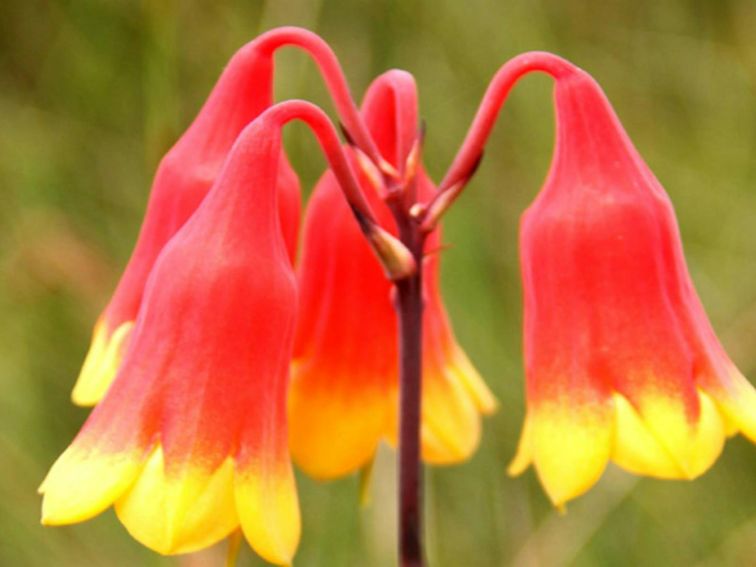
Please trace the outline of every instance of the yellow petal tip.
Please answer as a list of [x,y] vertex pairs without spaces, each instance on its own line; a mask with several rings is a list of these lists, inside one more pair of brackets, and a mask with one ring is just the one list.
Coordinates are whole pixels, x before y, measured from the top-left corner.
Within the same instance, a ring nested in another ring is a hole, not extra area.
[[692,480],[704,474],[713,464],[721,453],[726,435],[724,420],[711,399],[706,393],[698,391],[699,413],[695,423],[689,420],[682,405],[658,396],[644,400],[639,408],[634,407],[629,401],[619,394],[614,395],[616,430],[612,458],[619,466],[632,473],[665,479]]
[[235,478],[235,492],[236,504],[243,533],[252,548],[265,560],[276,565],[283,566],[291,565],[295,553],[299,543],[301,532],[301,523],[298,499],[292,470],[290,466],[283,466],[278,470],[240,472]]
[[147,547],[165,556],[196,551],[212,545],[228,536],[239,526],[233,495],[233,461],[229,458],[214,470],[205,470],[195,465],[186,466],[174,474],[168,474],[165,469],[162,447],[158,446],[152,453],[138,479],[114,504],[119,519],[134,538]]
[[523,462],[516,456],[509,464],[506,469],[506,474],[511,477],[516,477],[522,474],[526,470],[530,463],[528,462]]
[[752,442],[756,444],[756,388],[733,366],[730,370],[729,374],[723,381],[723,388],[709,390],[711,395],[724,420],[727,435],[731,436],[740,432]]
[[77,406],[88,407],[96,405],[102,398],[117,374],[126,344],[134,324],[131,320],[119,325],[111,335],[107,326],[102,320],[95,327],[92,343],[86,357],[78,378],[71,394],[72,402]]
[[141,459],[138,454],[126,452],[109,454],[95,450],[88,450],[72,445],[58,459],[39,488],[43,495],[42,508],[42,524],[47,525],[60,525],[81,522],[97,515],[111,505],[116,498],[128,488],[141,468]]
[[529,412],[525,418],[517,449],[515,455],[507,467],[506,472],[511,477],[518,476],[524,472],[532,462],[532,418]]

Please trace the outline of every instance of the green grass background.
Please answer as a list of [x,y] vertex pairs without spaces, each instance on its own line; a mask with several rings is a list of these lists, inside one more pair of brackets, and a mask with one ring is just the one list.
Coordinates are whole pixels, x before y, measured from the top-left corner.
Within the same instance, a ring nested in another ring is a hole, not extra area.
[[[154,168],[164,152],[189,123],[232,52],[261,31],[282,24],[302,24],[322,34],[337,52],[358,97],[374,75],[394,66],[414,72],[420,87],[421,113],[428,125],[425,161],[437,180],[450,162],[492,73],[508,58],[527,49],[551,49],[591,72],[603,85],[635,143],[676,203],[690,270],[713,322],[728,351],[746,375],[756,376],[756,7],[754,0],[518,1],[460,0],[346,1],[271,0],[266,2],[79,0],[75,1],[5,0],[0,7],[0,464],[0,566],[222,565],[223,545],[190,557],[162,558],[131,540],[110,511],[85,524],[62,528],[41,528],[36,487],[53,461],[73,437],[88,412],[70,405],[69,393],[88,345],[91,326],[114,286],[134,242]],[[458,337],[501,401],[500,412],[486,421],[482,446],[469,464],[427,471],[428,555],[433,566],[743,566],[756,564],[756,450],[740,436],[730,441],[715,467],[694,483],[638,479],[613,469],[563,517],[553,512],[531,471],[516,480],[505,477],[504,467],[513,454],[524,409],[520,330],[521,306],[516,240],[518,216],[537,192],[549,162],[553,132],[549,79],[535,76],[522,81],[502,113],[479,172],[447,220],[442,284]],[[322,485],[299,476],[305,530],[296,566],[393,566],[395,541],[393,455],[384,450],[378,458],[372,508],[358,508],[356,477]],[[306,97],[333,111],[313,64],[302,54],[288,49],[278,57],[277,97]],[[300,126],[287,131],[287,146],[307,191],[325,166],[314,141]],[[247,548],[239,565],[262,565]]]

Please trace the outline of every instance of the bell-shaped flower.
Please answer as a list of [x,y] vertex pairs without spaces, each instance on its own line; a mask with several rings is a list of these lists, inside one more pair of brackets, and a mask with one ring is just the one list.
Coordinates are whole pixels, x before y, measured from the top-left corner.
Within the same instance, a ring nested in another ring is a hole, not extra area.
[[720,455],[726,437],[740,431],[756,442],[756,391],[733,365],[716,337],[688,274],[673,208],[666,193],[633,146],[600,87],[584,72],[575,70],[556,80],[557,143],[551,169],[542,191],[523,216],[520,238],[525,310],[524,339],[527,392],[527,413],[519,448],[509,472],[516,475],[532,463],[551,500],[558,506],[588,490],[598,480],[609,460],[634,473],[669,479],[691,479],[704,473]]
[[269,125],[263,115],[244,130],[204,202],[160,253],[146,285],[144,297],[124,359],[113,383],[68,449],[56,461],[39,490],[43,493],[43,524],[54,525],[84,521],[113,505],[120,520],[137,541],[163,554],[183,553],[207,547],[240,527],[253,548],[264,558],[276,564],[289,565],[299,540],[300,524],[298,501],[289,455],[286,419],[286,393],[296,317],[296,280],[280,229],[276,185],[281,147],[279,125]]
[[[306,211],[302,254],[298,272],[301,301],[289,399],[290,445],[294,461],[315,478],[331,478],[350,473],[370,463],[381,439],[396,444],[398,415],[397,320],[392,303],[392,287],[366,242],[330,171],[317,184]],[[481,413],[491,413],[496,402],[454,338],[439,292],[438,265],[439,231],[429,236],[423,276],[425,294],[422,422],[421,431],[423,459],[431,463],[453,463],[469,457],[479,442]],[[363,106],[363,116],[383,158],[395,168],[412,156],[418,130],[415,84],[406,74],[393,70],[379,77],[369,88]],[[377,191],[376,172],[350,151],[360,184],[381,226],[396,235],[393,216]],[[420,165],[416,172],[417,196],[427,199],[435,189]]]
[[[91,346],[72,394],[73,401],[80,405],[94,405],[100,400],[115,376],[123,356],[141,304],[146,281],[157,257],[165,245],[195,211],[215,180],[231,146],[243,128],[272,103],[273,59],[269,49],[261,49],[261,41],[253,41],[242,48],[233,56],[195,120],[161,161],[154,179],[146,212],[134,251],[112,297],[96,323]],[[296,249],[299,218],[299,183],[285,158],[280,160],[277,181],[280,193],[279,206],[286,243],[292,259]]]

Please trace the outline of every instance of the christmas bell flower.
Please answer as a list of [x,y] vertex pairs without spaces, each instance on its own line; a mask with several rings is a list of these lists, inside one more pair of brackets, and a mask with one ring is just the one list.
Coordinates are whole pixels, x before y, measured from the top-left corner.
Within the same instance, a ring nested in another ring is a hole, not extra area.
[[243,130],[206,199],[161,252],[147,280],[144,296],[125,355],[114,382],[67,450],[56,461],[42,484],[42,524],[57,525],[83,521],[114,505],[117,516],[134,538],[163,555],[189,552],[210,546],[240,528],[255,551],[272,563],[288,566],[297,546],[300,530],[298,499],[289,455],[286,419],[286,393],[296,317],[296,281],[281,230],[277,183],[281,150],[280,126],[263,115]]
[[517,454],[509,470],[516,475],[532,463],[551,500],[559,506],[587,491],[599,479],[609,460],[632,473],[667,479],[692,479],[706,472],[721,453],[726,436],[741,432],[756,443],[756,391],[734,366],[717,339],[689,277],[673,208],[665,191],[636,151],[599,86],[588,74],[574,68],[557,77],[555,92],[557,139],[553,161],[544,188],[522,217],[520,236],[524,297],[524,341],[527,388],[527,414]]
[[[273,103],[273,55],[278,48],[289,45],[299,47],[311,55],[318,65],[344,125],[354,139],[370,152],[373,145],[350,94],[338,61],[328,45],[317,35],[302,28],[280,27],[265,33],[243,47],[233,56],[205,104],[190,127],[162,160],[154,180],[146,213],[134,251],[112,297],[96,323],[90,348],[72,394],[73,401],[79,405],[87,406],[96,404],[107,389],[116,373],[125,350],[142,300],[145,282],[162,248],[194,212],[215,180],[234,141],[245,126]],[[280,162],[277,180],[280,194],[279,207],[286,245],[293,262],[296,253],[300,211],[300,193],[298,179],[284,157]]]
[[[289,397],[290,448],[295,462],[310,476],[323,479],[349,474],[370,463],[381,440],[396,444],[398,415],[397,320],[392,304],[392,286],[375,260],[338,188],[330,171],[318,182],[306,210],[303,245],[298,272],[301,299]],[[480,414],[490,413],[496,405],[493,397],[454,338],[440,295],[438,280],[438,254],[428,254],[422,267],[426,302],[424,314],[423,398],[421,435],[423,459],[428,463],[445,464],[465,460],[476,449],[480,434]],[[421,165],[412,163],[417,157],[417,107],[414,81],[408,74],[392,70],[378,78],[368,90],[362,109],[365,121],[386,164],[375,163],[357,150],[350,151],[354,168],[360,172],[359,181],[381,227],[396,234],[392,215],[382,197],[381,169],[395,175],[402,171],[415,177],[415,194],[420,198],[428,198],[435,190]],[[437,229],[428,239],[426,251],[439,249],[440,235]]]
[[[94,405],[100,400],[115,376],[128,343],[143,296],[145,283],[161,250],[194,212],[211,187],[234,141],[245,126],[272,103],[273,62],[271,53],[261,49],[259,41],[253,41],[242,48],[233,56],[195,120],[184,134],[162,159],[154,179],[146,212],[134,251],[112,297],[96,323],[91,346],[72,394],[74,403],[85,406]],[[286,240],[292,259],[296,248],[299,219],[299,186],[297,178],[286,161],[282,158],[277,181],[281,195],[279,206]]]

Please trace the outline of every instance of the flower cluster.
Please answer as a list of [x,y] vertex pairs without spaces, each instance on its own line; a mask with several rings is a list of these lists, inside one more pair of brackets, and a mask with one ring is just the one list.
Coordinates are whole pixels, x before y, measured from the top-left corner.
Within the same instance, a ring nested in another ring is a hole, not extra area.
[[[521,253],[525,300],[526,419],[518,452],[509,469],[515,475],[533,463],[549,497],[558,506],[590,489],[610,459],[631,472],[664,478],[693,478],[711,467],[726,437],[740,431],[756,442],[756,391],[735,368],[716,338],[687,272],[673,210],[666,194],[633,147],[600,88],[585,72],[548,53],[525,54],[505,65],[495,77],[462,149],[444,180],[436,188],[422,165],[416,86],[410,74],[391,70],[373,81],[358,111],[331,50],[314,33],[283,27],[260,36],[235,54],[194,122],[160,163],[137,244],[114,294],[96,324],[92,344],[73,392],[74,403],[96,406],[73,442],[55,463],[43,483],[42,523],[54,525],[85,521],[111,506],[133,537],[161,554],[185,553],[207,547],[240,529],[252,547],[272,564],[290,565],[298,544],[301,520],[291,461],[321,480],[349,474],[369,464],[381,440],[397,445],[401,386],[396,361],[400,353],[393,286],[413,274],[422,282],[422,399],[419,440],[423,460],[430,464],[456,464],[472,456],[480,440],[481,416],[494,412],[496,401],[454,337],[439,291],[440,218],[469,180],[500,107],[514,81],[530,70],[546,71],[555,78],[557,143],[549,177],[521,224]],[[273,53],[284,44],[304,48],[319,64],[348,139],[342,146],[326,114],[303,100],[272,104]],[[330,164],[307,205],[299,246],[300,187],[282,149],[281,128],[294,118],[306,122],[317,137]]]

